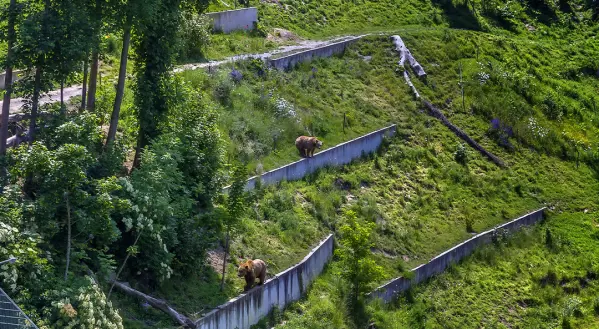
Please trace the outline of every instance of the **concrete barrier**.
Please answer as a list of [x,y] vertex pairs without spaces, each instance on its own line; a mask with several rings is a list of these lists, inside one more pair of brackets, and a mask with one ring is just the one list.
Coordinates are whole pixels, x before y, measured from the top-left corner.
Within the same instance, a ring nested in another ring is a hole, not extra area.
[[[12,81],[13,83],[17,81],[17,80],[21,78],[23,71],[18,70],[14,70],[16,71],[13,71],[13,77]],[[0,90],[4,90],[5,88],[5,80],[6,72],[2,72],[1,74],[0,72]]]
[[282,308],[301,298],[311,282],[320,274],[333,255],[334,240],[332,233],[316,247],[298,264],[278,274],[263,285],[256,287],[244,294],[218,307],[196,322],[196,329],[248,329],[270,313],[275,307]]
[[491,242],[496,233],[500,230],[512,232],[523,226],[534,225],[543,219],[545,208],[542,208],[533,212],[475,236],[472,238],[444,252],[432,259],[427,263],[412,269],[413,279],[409,279],[401,277],[392,280],[369,294],[370,298],[381,298],[384,302],[389,302],[393,300],[397,294],[407,290],[413,285],[420,283],[433,276],[441,273],[450,265],[458,262],[465,257],[471,254],[478,246]]
[[[330,148],[316,154],[311,158],[304,158],[300,160],[265,173],[260,176],[254,176],[248,179],[245,189],[252,190],[259,179],[263,185],[273,184],[282,181],[298,180],[311,173],[326,166],[338,166],[350,163],[353,160],[362,157],[363,155],[375,152],[381,144],[384,138],[393,136],[396,131],[396,125],[392,125],[387,127]],[[227,193],[230,186],[223,188],[223,193]]]
[[309,61],[316,57],[330,57],[336,54],[340,54],[344,52],[348,45],[362,38],[362,36],[358,36],[342,41],[316,48],[299,52],[289,55],[274,59],[270,59],[268,62],[269,65],[280,70],[287,70],[292,68],[299,63]]
[[218,12],[207,13],[206,15],[210,17],[213,21],[213,29],[216,31],[220,31],[224,33],[229,33],[236,30],[252,30],[254,27],[254,23],[258,21],[258,13],[257,8],[253,7],[248,8]]

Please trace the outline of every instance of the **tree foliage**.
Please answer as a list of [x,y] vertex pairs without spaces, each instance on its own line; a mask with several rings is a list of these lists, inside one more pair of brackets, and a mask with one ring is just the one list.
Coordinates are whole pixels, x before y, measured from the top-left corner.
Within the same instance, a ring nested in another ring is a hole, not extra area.
[[340,275],[351,284],[352,300],[356,300],[371,288],[370,284],[383,278],[383,270],[381,266],[377,265],[375,261],[372,257],[371,247],[373,247],[372,235],[375,224],[371,222],[366,222],[360,221],[354,211],[348,210],[345,214],[345,222],[340,229],[340,248],[336,250],[335,254],[339,258],[340,266]]

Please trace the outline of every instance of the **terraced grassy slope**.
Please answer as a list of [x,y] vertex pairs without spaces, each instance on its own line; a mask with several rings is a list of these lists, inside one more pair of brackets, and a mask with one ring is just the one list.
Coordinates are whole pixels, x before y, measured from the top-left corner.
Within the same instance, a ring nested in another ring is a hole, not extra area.
[[596,328],[599,314],[599,275],[599,267],[595,259],[599,249],[597,213],[596,206],[583,212],[569,213],[557,213],[545,224],[513,237],[499,241],[493,246],[486,247],[466,261],[427,283],[419,286],[407,295],[400,298],[395,305],[388,308],[378,304],[371,305],[377,328],[478,328],[482,326],[496,328],[516,327],[531,328]]

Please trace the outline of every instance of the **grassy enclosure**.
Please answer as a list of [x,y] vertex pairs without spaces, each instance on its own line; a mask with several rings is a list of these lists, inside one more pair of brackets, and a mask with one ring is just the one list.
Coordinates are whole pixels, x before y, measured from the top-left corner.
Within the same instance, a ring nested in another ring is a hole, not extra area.
[[[244,282],[236,274],[237,262],[255,257],[267,262],[270,276],[297,263],[323,238],[333,232],[341,251],[349,223],[359,231],[369,229],[367,254],[381,272],[358,289],[342,275],[348,271],[346,255],[338,253],[304,299],[260,322],[258,328],[363,328],[374,322],[377,328],[478,328],[533,327],[592,328],[598,317],[597,213],[599,142],[599,47],[595,3],[580,0],[564,1],[435,0],[379,1],[251,0],[261,14],[257,32],[211,33],[197,12],[182,19],[182,44],[173,46],[177,64],[212,61],[240,54],[264,52],[305,39],[321,39],[341,34],[377,33],[355,42],[341,55],[304,63],[288,71],[276,71],[259,60],[246,60],[212,69],[165,73],[155,92],[165,92],[163,112],[144,117],[152,125],[162,117],[141,168],[128,173],[141,126],[139,53],[131,50],[115,148],[103,147],[115,97],[122,33],[101,34],[101,64],[95,113],[78,113],[76,97],[67,111],[55,120],[41,119],[37,157],[31,157],[27,147],[10,154],[12,186],[1,197],[0,241],[19,251],[22,238],[37,269],[62,271],[66,226],[62,219],[71,213],[68,195],[80,198],[72,215],[101,226],[95,233],[106,239],[87,243],[88,227],[78,227],[72,273],[115,271],[124,259],[130,260],[120,278],[136,288],[161,299],[194,320],[241,292]],[[299,135],[314,135],[324,142],[325,149],[392,124],[397,124],[397,136],[385,141],[377,153],[339,168],[325,168],[300,180],[259,188],[243,196],[246,207],[231,232],[224,227],[228,198],[219,194],[220,187],[232,183],[235,166],[247,167],[250,177],[300,159],[294,141]],[[549,221],[484,248],[440,276],[414,288],[392,305],[365,302],[355,291],[366,291],[411,269],[468,237],[543,206],[550,207]],[[412,79],[420,94],[482,146],[505,161],[508,168],[498,168],[429,114],[406,84],[389,36],[399,34],[428,74],[425,80]],[[36,285],[26,286],[23,274],[11,288],[25,309],[49,324],[65,314],[55,304],[36,307],[49,300],[62,302],[76,290],[66,278],[60,273],[44,282],[53,296],[29,302]],[[176,328],[171,318],[138,300],[115,291],[110,298],[127,328]],[[136,218],[161,226],[137,249],[132,221]],[[56,179],[70,159],[74,177],[82,177],[76,188],[61,194],[52,194],[67,185]],[[223,290],[219,289],[227,233],[232,239]],[[233,2],[226,0],[211,3],[208,11],[232,9]],[[27,232],[9,237],[5,222]],[[276,37],[275,27],[292,31],[288,38]],[[81,73],[70,74],[68,84],[81,83]],[[41,111],[59,112],[57,104],[42,106]],[[5,58],[6,44],[0,39],[0,58]],[[39,225],[46,230],[29,236]],[[22,264],[19,273],[33,272]],[[2,267],[1,277],[13,275]],[[49,170],[50,174],[38,174],[38,168]]]

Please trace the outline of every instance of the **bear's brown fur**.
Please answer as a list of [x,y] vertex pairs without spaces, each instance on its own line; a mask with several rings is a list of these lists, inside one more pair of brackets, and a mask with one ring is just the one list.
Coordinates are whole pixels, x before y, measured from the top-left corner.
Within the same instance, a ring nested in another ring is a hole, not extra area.
[[320,149],[323,143],[315,137],[301,136],[296,139],[295,144],[299,152],[301,157],[312,157],[316,148]]
[[244,291],[251,289],[255,282],[257,277],[260,281],[257,285],[261,285],[265,282],[267,271],[267,267],[265,262],[259,259],[253,260],[248,260],[240,265],[238,269],[238,277],[245,277],[246,282],[246,286],[244,287]]

